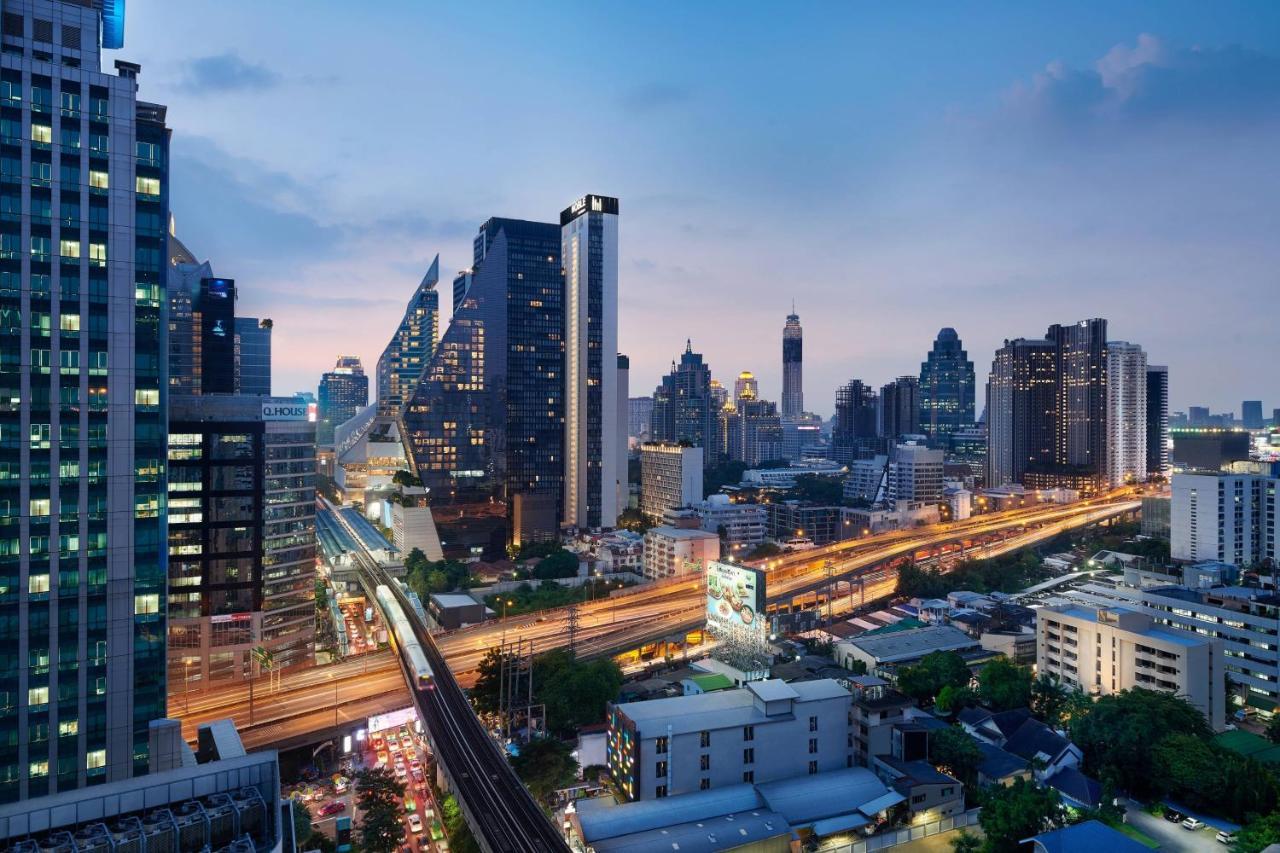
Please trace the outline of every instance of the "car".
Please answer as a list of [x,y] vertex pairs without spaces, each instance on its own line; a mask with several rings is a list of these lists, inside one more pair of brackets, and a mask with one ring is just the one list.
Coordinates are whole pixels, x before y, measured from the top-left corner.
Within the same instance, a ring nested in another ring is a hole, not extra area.
[[395,774],[398,779],[404,779],[408,774],[403,764],[397,763],[395,766]]
[[1217,841],[1224,844],[1231,845],[1236,842],[1236,836],[1234,832],[1223,830],[1217,833],[1215,837]]
[[385,765],[389,762],[389,757],[388,753],[384,750],[379,750],[377,753],[377,763],[380,765]]
[[415,835],[421,835],[424,831],[424,826],[421,817],[416,813],[410,813],[408,816],[408,822],[411,833]]
[[1174,823],[1180,823],[1186,816],[1175,810],[1169,809],[1164,812],[1164,818],[1168,821]]
[[425,778],[423,771],[419,768],[414,768],[411,772],[412,777],[416,783],[420,783],[424,782]]
[[409,765],[410,769],[420,769],[421,765],[421,760],[416,756],[410,759]]
[[1194,817],[1187,817],[1181,822],[1184,829],[1195,831],[1201,829],[1206,824]]
[[329,803],[323,806],[319,810],[319,814],[326,816],[337,814],[346,810],[347,806],[346,802],[338,800]]

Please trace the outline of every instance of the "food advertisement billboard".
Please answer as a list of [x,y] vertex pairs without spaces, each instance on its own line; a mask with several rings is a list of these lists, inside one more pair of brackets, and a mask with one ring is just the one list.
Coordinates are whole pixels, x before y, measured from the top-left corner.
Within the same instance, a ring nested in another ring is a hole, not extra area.
[[766,609],[765,574],[759,570],[713,561],[706,565],[706,616],[708,628],[714,633],[722,635],[739,635],[747,633],[765,633],[767,629]]

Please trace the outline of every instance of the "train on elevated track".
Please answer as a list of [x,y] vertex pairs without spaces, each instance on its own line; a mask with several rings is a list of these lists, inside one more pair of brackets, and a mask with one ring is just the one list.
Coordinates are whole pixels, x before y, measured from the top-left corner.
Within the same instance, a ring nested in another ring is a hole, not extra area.
[[394,594],[386,585],[378,585],[375,590],[375,595],[386,617],[398,650],[407,658],[417,686],[422,689],[434,689],[434,675],[418,640],[409,621]]

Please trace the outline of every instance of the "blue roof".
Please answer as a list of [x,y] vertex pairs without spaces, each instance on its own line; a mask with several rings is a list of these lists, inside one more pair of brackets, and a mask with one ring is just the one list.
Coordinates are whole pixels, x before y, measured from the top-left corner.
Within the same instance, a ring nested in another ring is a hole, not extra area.
[[1086,776],[1077,769],[1072,767],[1062,769],[1047,780],[1047,784],[1060,792],[1064,798],[1073,804],[1088,808],[1097,808],[1101,800],[1102,786],[1098,781]]
[[586,840],[594,846],[596,841],[641,833],[683,823],[699,821],[739,812],[764,811],[764,804],[753,785],[745,783],[726,787],[661,798],[619,804],[609,797],[577,800],[576,808]]
[[770,811],[761,810],[722,815],[591,842],[591,847],[598,853],[649,853],[656,850],[680,851],[680,853],[709,853],[748,845],[779,837],[790,838],[791,828],[782,816]]
[[820,820],[846,815],[859,810],[862,805],[878,800],[891,791],[868,767],[854,767],[756,785],[767,807],[782,814],[792,826],[804,826]]
[[1024,839],[1023,843],[1034,841],[1037,850],[1047,853],[1098,853],[1103,850],[1112,853],[1149,853],[1148,848],[1118,831],[1096,820],[1091,820],[1035,836],[1031,839]]
[[974,739],[983,756],[983,760],[978,769],[980,774],[990,780],[997,781],[1028,772],[1029,765],[1027,761],[994,745]]

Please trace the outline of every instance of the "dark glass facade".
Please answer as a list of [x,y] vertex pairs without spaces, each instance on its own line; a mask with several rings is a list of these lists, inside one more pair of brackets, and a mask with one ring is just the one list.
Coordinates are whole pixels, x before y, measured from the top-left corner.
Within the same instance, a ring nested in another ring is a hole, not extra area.
[[787,316],[783,332],[782,362],[783,366],[783,382],[781,402],[782,416],[786,418],[798,418],[803,412],[803,334],[798,315],[794,313]]
[[654,391],[650,423],[651,439],[657,442],[677,443],[685,441],[704,449],[704,465],[710,465],[717,461],[723,448],[723,438],[720,433],[720,409],[712,399],[710,366],[704,363],[702,354],[692,352],[691,341],[687,341],[686,348],[678,363],[673,363],[671,371]]
[[920,388],[918,378],[905,375],[881,387],[879,404],[880,408],[880,433],[887,441],[890,446],[904,435],[920,435]]
[[235,357],[235,304],[236,292],[234,280],[222,278],[201,279],[196,311],[200,352],[196,359],[201,374],[200,394],[230,394],[236,392]]
[[1169,465],[1168,378],[1168,366],[1148,365],[1146,377],[1146,430],[1147,470],[1149,476],[1168,476]]
[[975,424],[975,375],[973,362],[969,360],[956,331],[950,327],[941,329],[926,360],[921,365],[919,381],[920,404],[919,430],[928,437],[932,446],[949,448],[949,437],[954,433]]
[[[439,279],[439,259],[437,255],[409,302],[398,327],[378,361],[376,370],[379,411],[384,414],[398,414],[415,391],[434,354],[439,324],[439,295],[435,288]],[[342,421],[334,421],[334,427]]]
[[832,432],[832,455],[835,460],[847,464],[861,458],[869,458],[881,450],[884,444],[879,436],[877,398],[872,388],[859,380],[854,379],[837,390],[835,405],[835,422]]
[[317,393],[317,408],[319,420],[317,426],[317,443],[324,445],[333,444],[335,428],[346,422],[369,404],[369,382],[359,358],[354,356],[344,356],[339,358],[333,370],[323,374]]

